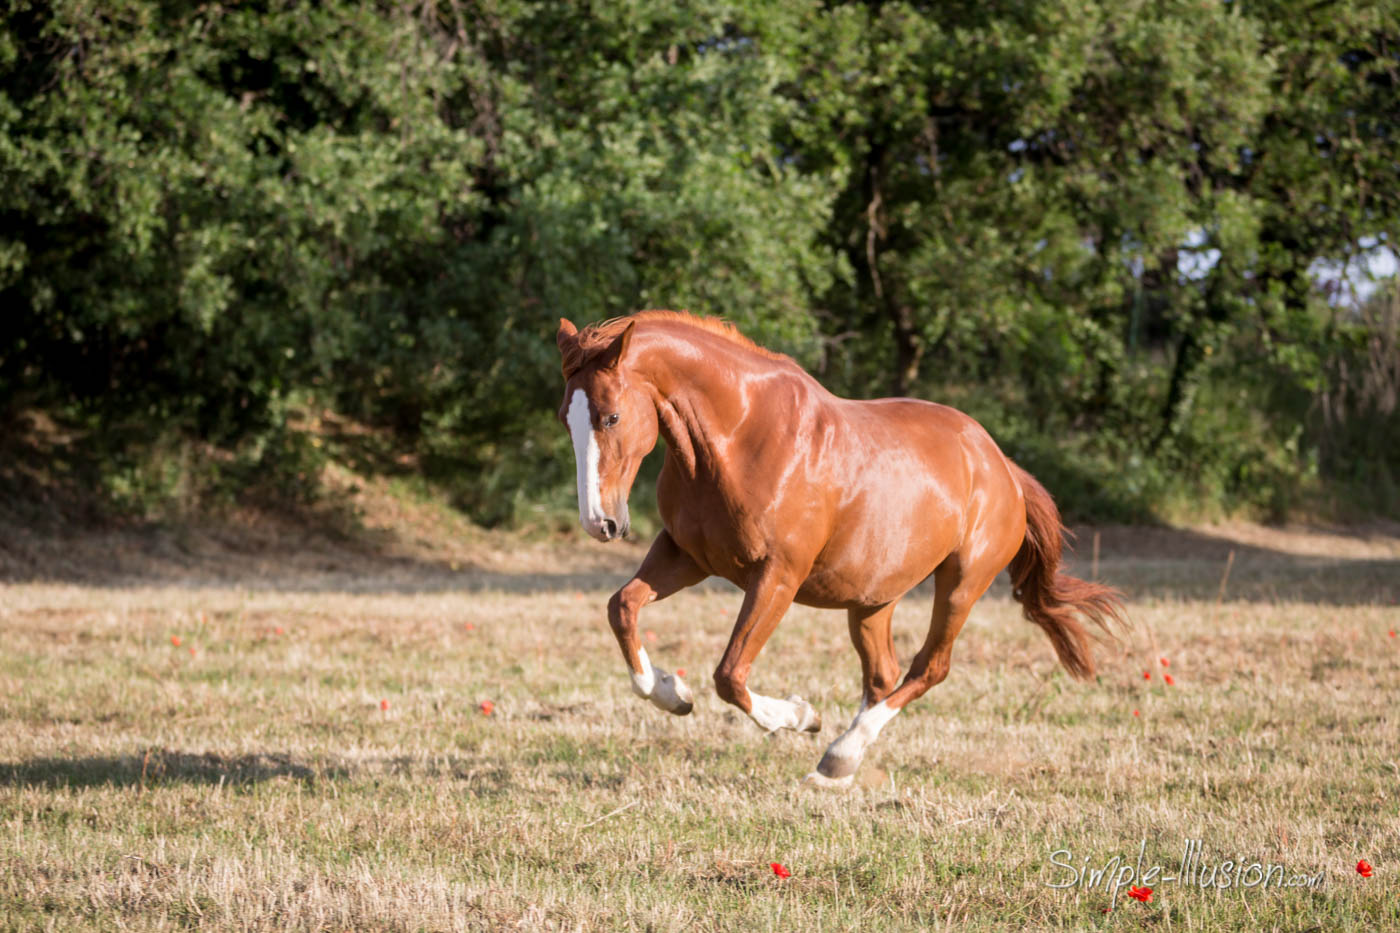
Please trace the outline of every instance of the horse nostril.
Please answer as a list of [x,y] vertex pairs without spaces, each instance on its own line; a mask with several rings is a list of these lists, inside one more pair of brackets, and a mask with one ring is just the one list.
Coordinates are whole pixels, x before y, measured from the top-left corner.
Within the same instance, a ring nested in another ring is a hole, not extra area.
[[617,529],[616,523],[611,519],[604,519],[602,525],[605,538],[610,539],[615,537]]

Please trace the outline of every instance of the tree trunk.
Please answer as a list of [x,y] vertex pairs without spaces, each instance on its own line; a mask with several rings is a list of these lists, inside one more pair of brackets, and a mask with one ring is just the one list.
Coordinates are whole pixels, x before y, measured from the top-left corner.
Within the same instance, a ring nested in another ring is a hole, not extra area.
[[872,141],[866,161],[865,184],[867,202],[865,260],[875,298],[893,325],[895,357],[890,389],[895,397],[907,395],[910,387],[917,379],[924,348],[918,337],[912,308],[898,301],[893,283],[885,283],[880,267],[881,245],[888,235],[882,217],[881,167],[885,148]]
[[1153,452],[1157,451],[1166,440],[1177,433],[1189,408],[1193,380],[1202,356],[1200,347],[1193,334],[1188,331],[1182,335],[1172,372],[1166,400],[1162,412],[1162,422],[1159,430],[1151,445]]
[[924,346],[918,337],[914,326],[912,308],[892,301],[887,301],[888,312],[894,324],[894,332],[896,356],[892,385],[892,394],[896,396],[905,396],[917,379],[924,350]]

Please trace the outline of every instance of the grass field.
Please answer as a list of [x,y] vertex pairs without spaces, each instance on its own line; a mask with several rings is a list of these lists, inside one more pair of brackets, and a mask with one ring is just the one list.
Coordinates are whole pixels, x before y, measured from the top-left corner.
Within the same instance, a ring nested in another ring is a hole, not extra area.
[[[1400,541],[1393,529],[1367,537],[1240,528],[1191,532],[1106,530],[1098,574],[1130,594],[1132,643],[1102,651],[1098,683],[1069,682],[1001,584],[979,605],[959,642],[950,678],[888,726],[851,791],[837,796],[798,785],[858,703],[858,669],[841,614],[795,608],[759,661],[751,685],[767,695],[803,694],[824,714],[821,736],[763,735],[708,686],[739,603],[738,591],[718,586],[688,591],[643,612],[647,649],[661,666],[685,669],[698,697],[694,715],[674,719],[633,696],[604,617],[604,602],[636,554],[584,543],[535,547],[517,561],[504,545],[481,559],[340,558],[165,563],[146,573],[114,550],[114,574],[11,562],[0,605],[0,929],[935,929],[1400,929],[1400,639]],[[1089,882],[1053,888],[1117,857],[1136,867],[1161,866],[1148,904]],[[915,594],[896,615],[897,643],[906,659],[927,625],[929,596]],[[1200,840],[1199,869],[1217,868],[1217,885],[1161,880],[1177,872],[1189,840]],[[1225,859],[1315,884],[1265,888],[1248,869],[1224,889]],[[1089,538],[1081,536],[1079,571],[1090,573]]]

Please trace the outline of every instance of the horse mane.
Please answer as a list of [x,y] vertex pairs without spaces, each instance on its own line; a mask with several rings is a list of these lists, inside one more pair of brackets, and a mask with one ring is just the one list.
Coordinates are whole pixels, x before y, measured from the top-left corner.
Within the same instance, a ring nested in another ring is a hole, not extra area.
[[605,348],[631,323],[655,322],[677,324],[706,332],[723,338],[727,341],[771,359],[789,361],[789,357],[762,347],[741,333],[735,325],[721,318],[703,317],[684,311],[662,310],[657,309],[637,312],[631,315],[614,318],[586,326],[579,331],[575,340],[563,349],[563,368],[566,378],[584,366],[593,355]]

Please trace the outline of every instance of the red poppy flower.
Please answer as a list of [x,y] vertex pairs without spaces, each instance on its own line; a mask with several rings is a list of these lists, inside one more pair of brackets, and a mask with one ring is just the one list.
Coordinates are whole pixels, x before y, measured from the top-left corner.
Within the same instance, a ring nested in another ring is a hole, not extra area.
[[677,668],[676,672],[676,676],[681,676],[681,677],[685,676],[685,668]]
[[181,645],[181,638],[177,635],[173,635],[170,640],[173,647],[178,647]]
[[1130,897],[1144,903],[1148,903],[1152,900],[1153,889],[1146,887],[1142,887],[1132,886],[1128,892]]
[[473,631],[475,627],[472,622],[467,622],[463,624],[466,631]]
[[1135,717],[1140,717],[1140,711],[1136,709],[1132,710],[1132,715]]
[[1394,638],[1396,637],[1396,631],[1393,629],[1389,631],[1389,637]]
[[490,716],[493,712],[495,707],[493,702],[490,700],[485,700],[481,702],[479,707],[483,715]]
[[1165,683],[1169,686],[1174,685],[1174,680],[1171,674],[1165,674],[1164,679]]
[[790,877],[791,872],[780,863],[778,862],[771,862],[770,866],[774,874],[779,878],[784,879]]
[[1372,876],[1373,872],[1373,867],[1365,860],[1363,859],[1358,861],[1356,868],[1357,872],[1363,877],[1368,878]]
[[1159,659],[1162,667],[1169,667],[1169,661],[1167,658],[1163,657]]
[[380,709],[383,711],[387,711],[390,705],[388,699],[382,699],[380,703]]
[[197,654],[197,649],[193,646],[188,647],[189,655],[194,656]]
[[1146,670],[1148,671],[1144,671],[1143,678],[1145,680],[1150,680],[1152,675],[1150,670]]
[[280,636],[285,634],[285,629],[281,626],[277,626],[274,630],[274,634]]

